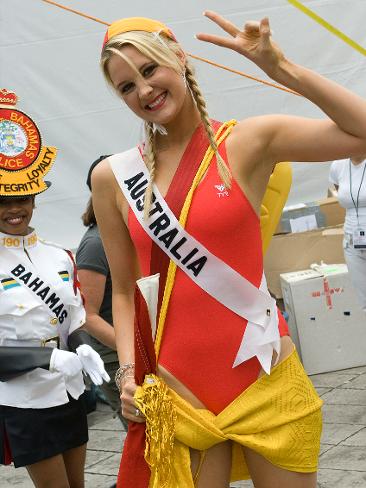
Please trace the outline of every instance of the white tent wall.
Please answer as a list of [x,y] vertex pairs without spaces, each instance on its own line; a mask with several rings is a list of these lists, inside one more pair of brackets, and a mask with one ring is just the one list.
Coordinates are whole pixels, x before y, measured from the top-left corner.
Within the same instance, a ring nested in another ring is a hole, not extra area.
[[[80,218],[89,196],[85,181],[89,164],[100,155],[122,151],[136,143],[141,135],[141,124],[123,105],[105,84],[98,64],[105,26],[38,0],[0,0],[0,85],[16,92],[19,97],[19,109],[30,115],[39,126],[44,143],[56,146],[59,151],[55,165],[47,177],[53,183],[51,189],[37,198],[37,207],[33,221],[41,236],[72,248],[76,247],[83,232]],[[194,34],[201,31],[217,32],[218,28],[201,15],[204,9],[216,10],[240,26],[248,19],[258,19],[265,15],[269,16],[274,36],[289,58],[341,83],[362,96],[366,96],[366,58],[289,4],[286,0],[228,0],[224,2],[216,0],[187,0],[183,2],[162,0],[136,0],[132,2],[117,0],[63,0],[64,5],[110,22],[123,16],[149,16],[163,21],[169,25],[187,51],[265,79],[264,74],[247,60],[234,53],[195,40]],[[220,120],[277,112],[322,118],[322,113],[307,100],[213,67],[195,60],[197,76],[207,101],[210,115]],[[366,0],[313,0],[302,2],[360,44],[366,47]],[[326,195],[329,163],[294,163],[294,181],[289,200],[290,203],[315,200]]]

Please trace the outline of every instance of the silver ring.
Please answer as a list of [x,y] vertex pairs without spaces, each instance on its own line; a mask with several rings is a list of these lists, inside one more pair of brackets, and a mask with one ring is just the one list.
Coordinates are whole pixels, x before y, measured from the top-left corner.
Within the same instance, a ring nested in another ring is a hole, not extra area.
[[141,415],[141,411],[137,408],[135,410],[135,416],[138,417]]

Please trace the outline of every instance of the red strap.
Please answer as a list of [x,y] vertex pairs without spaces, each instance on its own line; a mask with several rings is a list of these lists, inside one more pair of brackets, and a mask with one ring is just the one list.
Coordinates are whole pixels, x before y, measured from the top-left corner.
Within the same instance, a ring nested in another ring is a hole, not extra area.
[[[145,444],[145,424],[130,422],[129,424],[127,437],[124,446],[118,477],[117,488],[149,488],[150,470],[144,458]],[[156,360],[148,310],[146,303],[138,287],[136,285],[135,294],[135,321],[134,325],[135,339],[135,378],[136,384],[142,384],[144,380],[145,375],[151,373],[156,373]]]
[[[66,249],[65,250],[66,252],[69,256],[73,264],[73,287],[74,293],[76,296],[78,288],[80,291],[80,283],[78,279],[77,268],[75,260],[73,255],[71,251]],[[84,305],[84,298],[82,294],[81,294],[83,302]]]
[[[208,136],[202,123],[194,132],[190,141],[187,146],[176,171],[167,193],[164,199],[178,220],[185,200],[201,162],[209,145]],[[165,285],[169,263],[169,258],[165,252],[153,241],[152,243],[150,265],[150,275],[160,273],[159,284],[158,317],[160,311]],[[211,120],[214,131],[215,133],[222,124],[217,121]]]

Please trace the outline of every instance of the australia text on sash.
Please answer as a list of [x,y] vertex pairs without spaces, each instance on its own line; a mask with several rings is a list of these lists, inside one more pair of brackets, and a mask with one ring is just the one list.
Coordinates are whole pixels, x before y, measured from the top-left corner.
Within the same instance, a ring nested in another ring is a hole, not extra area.
[[[152,194],[152,206],[149,215],[149,219],[154,216],[151,223],[149,224],[149,228],[158,239],[164,246],[169,254],[173,256],[192,274],[197,277],[207,262],[207,256],[200,254],[197,247],[186,247],[187,238],[180,235],[180,231],[171,221],[169,217],[166,213],[157,199],[155,193]],[[130,178],[123,181],[139,213],[143,214],[144,196],[148,181],[144,176],[144,172],[140,172]]]

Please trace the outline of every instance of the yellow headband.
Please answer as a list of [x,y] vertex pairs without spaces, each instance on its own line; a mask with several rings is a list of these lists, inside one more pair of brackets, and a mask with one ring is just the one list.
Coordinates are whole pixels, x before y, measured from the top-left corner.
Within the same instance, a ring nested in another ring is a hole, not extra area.
[[176,41],[175,37],[171,30],[164,24],[156,20],[142,17],[131,17],[129,18],[124,18],[116,21],[111,24],[108,28],[104,39],[103,46],[113,37],[117,35],[121,34],[125,32],[136,31],[142,31],[154,33],[155,32],[162,32],[172,39]]

